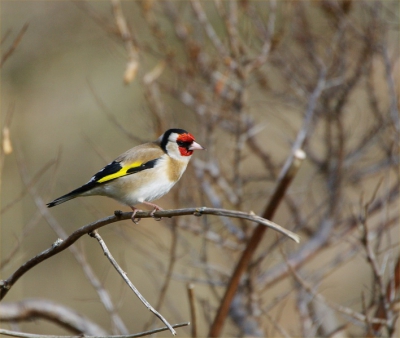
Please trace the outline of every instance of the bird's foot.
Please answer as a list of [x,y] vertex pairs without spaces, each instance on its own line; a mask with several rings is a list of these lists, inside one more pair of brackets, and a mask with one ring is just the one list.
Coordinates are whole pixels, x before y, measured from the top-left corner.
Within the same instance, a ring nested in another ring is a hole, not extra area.
[[154,208],[152,212],[150,214],[152,218],[153,216],[154,220],[159,221],[163,220],[162,219],[162,217],[156,217],[155,218],[154,213],[159,210],[164,210],[161,208]]
[[150,206],[154,208],[152,212],[151,211],[150,216],[154,218],[157,221],[159,221],[163,218],[161,217],[155,217],[154,214],[155,212],[160,210],[164,210],[164,209],[155,204],[148,202],[144,202],[142,203]]
[[131,208],[133,212],[132,216],[131,217],[133,223],[138,224],[141,219],[142,218],[135,218],[135,216],[138,211],[143,211],[134,207],[131,207]]

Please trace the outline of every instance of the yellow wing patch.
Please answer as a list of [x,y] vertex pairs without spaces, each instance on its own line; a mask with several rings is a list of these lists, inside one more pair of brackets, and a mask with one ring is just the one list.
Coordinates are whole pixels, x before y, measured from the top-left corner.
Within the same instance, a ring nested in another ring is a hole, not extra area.
[[[118,170],[114,172],[102,177],[97,180],[95,182],[102,183],[121,177],[125,176],[129,174],[134,173],[136,168],[138,169],[142,166],[142,162],[135,162],[133,163],[132,163],[128,166],[122,167],[119,165],[120,168],[115,168],[120,170]],[[107,170],[107,167],[103,168]]]

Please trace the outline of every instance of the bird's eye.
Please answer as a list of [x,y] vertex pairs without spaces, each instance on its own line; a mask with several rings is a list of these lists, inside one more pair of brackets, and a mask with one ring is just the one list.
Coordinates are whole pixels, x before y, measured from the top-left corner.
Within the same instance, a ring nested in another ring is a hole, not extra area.
[[186,142],[181,141],[177,141],[178,146],[181,147],[187,147],[188,145],[188,143]]

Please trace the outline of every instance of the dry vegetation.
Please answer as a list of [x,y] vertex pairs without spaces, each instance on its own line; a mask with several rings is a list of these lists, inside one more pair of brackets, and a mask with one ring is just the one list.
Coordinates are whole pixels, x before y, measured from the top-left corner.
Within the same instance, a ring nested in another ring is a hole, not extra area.
[[[176,329],[179,336],[303,336],[308,337],[399,336],[398,324],[400,273],[399,239],[399,86],[398,3],[389,1],[326,0],[305,2],[301,1],[153,1],[123,2],[112,0],[107,6],[86,2],[69,3],[116,45],[126,64],[125,71],[117,74],[127,87],[133,86],[146,100],[133,118],[147,119],[146,131],[135,134],[114,109],[112,114],[106,107],[110,106],[91,84],[85,83],[100,112],[107,117],[107,128],[116,130],[132,144],[155,138],[170,127],[182,127],[191,131],[207,149],[206,153],[195,157],[180,183],[163,201],[172,208],[206,207],[230,209],[258,215],[271,220],[298,234],[302,241],[298,244],[264,226],[245,219],[221,217],[216,215],[178,216],[158,222],[148,221],[144,227],[115,223],[99,230],[93,236],[103,232],[110,252],[122,250],[115,256],[132,281],[150,302],[171,323],[191,321],[191,327]],[[64,297],[44,289],[34,291],[36,282],[13,294],[28,270],[32,278],[46,278],[51,272],[39,267],[55,259],[39,261],[37,254],[47,248],[54,251],[50,237],[33,251],[24,251],[40,223],[48,223],[58,238],[66,239],[76,229],[108,213],[94,202],[83,200],[65,207],[70,213],[50,213],[44,206],[57,181],[66,187],[74,174],[82,184],[91,173],[62,171],[70,159],[49,156],[34,170],[26,158],[23,142],[19,150],[10,148],[20,127],[12,122],[18,113],[18,95],[10,98],[3,94],[3,100],[8,101],[7,110],[3,106],[1,169],[13,160],[23,186],[2,197],[3,234],[1,267],[3,300],[0,304],[0,322],[10,330],[20,331],[17,323],[37,319],[52,321],[69,332],[89,335],[128,334],[160,326],[153,315],[149,318],[143,305],[133,300],[119,278],[111,279],[108,265],[98,265],[104,258],[102,252],[84,236],[68,242],[71,254],[62,261],[69,277],[52,276],[51,284],[59,286],[74,280]],[[32,27],[24,26],[19,34],[2,33],[2,69],[6,70]],[[85,287],[92,288],[90,311],[72,297]],[[15,222],[4,216],[16,209],[25,215],[19,218],[21,231],[7,238]],[[111,153],[86,135],[91,148],[107,161],[120,152]],[[48,327],[25,325],[24,331],[46,334]],[[117,215],[94,225],[89,231],[128,216]],[[91,217],[75,215],[78,209],[86,208]],[[4,169],[1,182],[13,181]],[[20,266],[33,257],[32,269]],[[55,196],[68,190],[56,187]],[[7,285],[17,270],[22,273]],[[70,221],[75,228],[62,229]]]

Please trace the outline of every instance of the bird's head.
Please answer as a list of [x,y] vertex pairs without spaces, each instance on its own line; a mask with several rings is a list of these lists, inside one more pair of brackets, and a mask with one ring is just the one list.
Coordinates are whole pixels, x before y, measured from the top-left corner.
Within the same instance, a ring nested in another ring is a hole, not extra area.
[[168,129],[158,140],[162,149],[170,156],[178,159],[182,159],[182,157],[186,157],[190,158],[194,150],[202,150],[206,149],[196,142],[194,136],[186,131],[182,129]]

